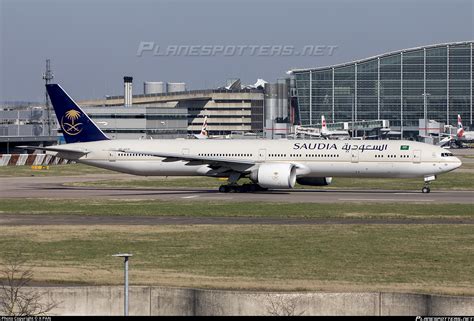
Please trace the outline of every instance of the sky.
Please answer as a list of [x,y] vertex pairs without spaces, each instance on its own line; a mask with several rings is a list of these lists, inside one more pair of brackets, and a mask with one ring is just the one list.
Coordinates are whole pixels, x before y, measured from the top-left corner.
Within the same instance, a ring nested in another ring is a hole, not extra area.
[[252,0],[205,0],[201,1],[185,0],[166,1],[162,0],[42,0],[0,0],[0,101],[44,101],[44,82],[42,78],[46,59],[50,58],[55,81],[78,100],[123,94],[123,76],[134,76],[134,94],[142,94],[144,81],[186,82],[188,89],[214,88],[225,85],[226,79],[239,78],[246,84],[255,83],[258,78],[271,82],[286,76],[286,71],[293,68],[318,67],[347,62],[393,51],[425,45],[474,39],[474,0],[313,0]]

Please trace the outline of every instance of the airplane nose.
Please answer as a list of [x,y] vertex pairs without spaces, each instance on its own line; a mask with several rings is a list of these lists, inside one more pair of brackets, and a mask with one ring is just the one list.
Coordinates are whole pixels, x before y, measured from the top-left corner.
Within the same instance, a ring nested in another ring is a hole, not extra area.
[[461,160],[459,158],[455,157],[456,161],[454,163],[454,169],[459,168],[462,164]]

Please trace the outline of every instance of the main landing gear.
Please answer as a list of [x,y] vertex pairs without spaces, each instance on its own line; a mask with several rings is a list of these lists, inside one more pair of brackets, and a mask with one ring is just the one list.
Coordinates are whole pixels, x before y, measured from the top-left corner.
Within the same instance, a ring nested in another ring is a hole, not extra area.
[[244,184],[242,185],[230,184],[228,185],[221,185],[219,188],[219,192],[222,193],[245,193],[250,192],[265,191],[269,189],[265,188],[262,188],[260,185],[256,184]]
[[241,185],[238,185],[237,182],[241,177],[241,173],[237,172],[234,172],[229,175],[228,182],[228,184],[219,186],[219,192],[222,193],[245,193],[250,192],[265,191],[269,189],[265,188],[264,188],[257,184],[253,183],[249,183]]
[[430,193],[430,182],[434,181],[436,178],[436,176],[432,175],[433,176],[428,176],[424,178],[424,187],[422,189],[422,193]]

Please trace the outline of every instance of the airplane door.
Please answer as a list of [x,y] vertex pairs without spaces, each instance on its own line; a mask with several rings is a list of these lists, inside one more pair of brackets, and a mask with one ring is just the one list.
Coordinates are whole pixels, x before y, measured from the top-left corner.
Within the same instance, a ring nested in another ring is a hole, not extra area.
[[117,152],[111,151],[109,153],[109,162],[115,162],[117,157]]
[[258,159],[259,161],[263,161],[266,160],[266,154],[267,156],[266,149],[259,149],[258,154]]
[[189,149],[187,148],[183,148],[182,151],[182,155],[189,155]]
[[354,163],[358,163],[359,161],[359,150],[357,149],[355,150],[351,150],[351,162]]
[[414,150],[413,153],[413,162],[416,163],[420,163],[421,161],[421,151],[419,150]]

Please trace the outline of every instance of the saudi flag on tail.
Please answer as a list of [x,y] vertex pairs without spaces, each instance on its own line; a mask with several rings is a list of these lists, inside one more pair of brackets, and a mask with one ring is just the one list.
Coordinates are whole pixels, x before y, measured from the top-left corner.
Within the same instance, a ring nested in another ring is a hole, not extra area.
[[401,145],[400,150],[409,150],[409,145]]

